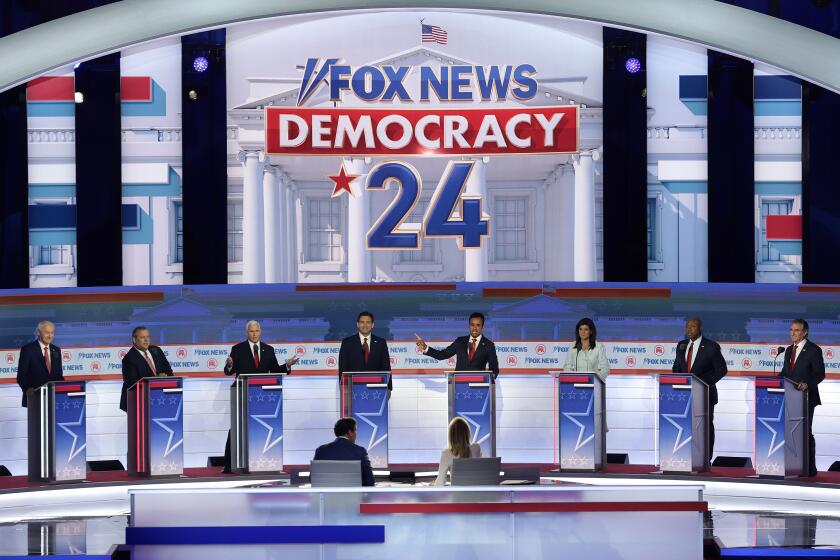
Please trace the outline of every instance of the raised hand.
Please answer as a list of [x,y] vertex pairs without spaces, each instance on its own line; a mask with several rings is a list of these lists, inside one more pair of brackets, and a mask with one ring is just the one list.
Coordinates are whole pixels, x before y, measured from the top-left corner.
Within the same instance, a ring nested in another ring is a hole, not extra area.
[[424,340],[416,333],[415,332],[416,342],[417,347],[421,352],[425,352],[428,347]]

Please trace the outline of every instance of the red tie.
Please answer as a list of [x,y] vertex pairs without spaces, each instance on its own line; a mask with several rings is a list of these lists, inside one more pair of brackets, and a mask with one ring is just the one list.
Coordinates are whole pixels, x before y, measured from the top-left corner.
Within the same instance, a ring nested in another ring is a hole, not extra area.
[[795,366],[796,353],[797,349],[797,345],[793,345],[791,355],[791,372],[792,372]]
[[148,351],[143,351],[143,354],[146,361],[152,372],[155,376],[157,375],[155,367],[153,362],[149,355]]
[[48,353],[49,349],[50,348],[46,347],[44,349],[44,356],[45,364],[47,368],[48,372],[48,374],[51,374],[51,361]]
[[368,363],[369,351],[369,347],[368,342],[366,336],[363,341],[362,349],[363,351],[363,358],[366,365]]
[[253,350],[253,354],[255,366],[257,368],[259,368],[259,358],[258,345],[254,343]]
[[691,368],[691,364],[693,356],[693,340],[690,344],[686,361],[687,363],[687,373],[690,373]]
[[476,340],[475,338],[471,338],[471,342],[468,355],[468,359],[471,361],[472,360],[475,353],[476,345]]

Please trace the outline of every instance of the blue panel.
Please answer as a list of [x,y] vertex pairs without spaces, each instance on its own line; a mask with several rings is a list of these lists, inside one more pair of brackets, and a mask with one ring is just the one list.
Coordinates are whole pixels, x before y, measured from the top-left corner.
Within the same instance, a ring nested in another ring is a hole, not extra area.
[[675,194],[687,193],[696,194],[706,194],[708,191],[708,183],[705,181],[666,181],[661,183],[671,192]]
[[754,107],[754,112],[755,116],[801,116],[802,106],[799,100],[794,101],[772,100],[756,100]]
[[134,101],[123,101],[121,104],[121,115],[130,117],[135,116],[166,116],[166,92],[152,79],[152,102]]
[[780,100],[801,100],[801,84],[800,80],[792,76],[786,76],[775,75],[771,76],[756,76],[754,83],[754,98],[757,100],[773,99]]
[[75,104],[68,101],[66,102],[31,102],[27,103],[27,117],[73,117],[75,114]]
[[[122,240],[123,244],[149,244],[153,243],[153,223],[149,214],[138,205],[123,205],[124,221],[123,220]],[[139,223],[137,227],[129,228],[125,220],[125,212],[131,212],[135,221],[139,219]]]
[[[351,391],[352,414],[357,420],[357,443],[366,448],[373,468],[388,468],[388,444],[387,440],[389,428],[388,387],[370,387],[365,383],[353,383]],[[381,385],[387,385],[387,374],[383,380]]]
[[140,209],[138,205],[134,204],[122,204],[121,208],[122,214],[121,222],[124,229],[139,229],[140,225]]
[[76,245],[76,232],[75,227],[71,229],[51,229],[34,231],[30,229],[29,236],[29,244],[33,246],[38,245]]
[[840,550],[836,549],[794,548],[739,548],[735,549],[722,549],[720,553],[721,557],[735,557],[759,560],[766,558],[796,558],[800,559],[815,558],[840,558]]
[[29,225],[30,229],[54,229],[75,228],[76,224],[76,209],[75,205],[42,205],[29,205]]
[[779,195],[796,196],[801,195],[802,190],[800,182],[755,182],[755,191],[757,195]]
[[683,104],[689,109],[691,113],[697,116],[706,116],[708,111],[708,105],[706,100],[683,100]]
[[126,527],[126,545],[207,545],[230,544],[312,544],[335,543],[384,543],[384,525],[323,525],[319,526],[248,526],[224,527]]
[[681,100],[694,99],[707,99],[707,75],[679,75],[679,97]]
[[181,178],[170,166],[167,184],[124,184],[122,187],[122,193],[124,197],[137,196],[181,196]]
[[54,447],[55,475],[57,481],[84,480],[87,471],[86,466],[86,413],[85,382],[80,380],[81,389],[73,393],[63,392],[55,392],[54,424],[53,428],[55,434]]
[[75,197],[76,193],[75,184],[29,184],[28,195],[30,199],[50,198],[63,197],[61,198],[71,197]]
[[776,241],[770,240],[769,245],[771,248],[776,250],[783,255],[794,256],[802,256],[802,241],[800,240],[792,241],[794,240]]

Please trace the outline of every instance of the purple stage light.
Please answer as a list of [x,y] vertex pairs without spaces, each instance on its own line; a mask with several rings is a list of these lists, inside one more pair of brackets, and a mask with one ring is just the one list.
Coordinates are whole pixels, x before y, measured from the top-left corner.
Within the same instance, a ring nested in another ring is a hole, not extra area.
[[631,57],[626,60],[625,64],[625,68],[628,73],[633,74],[638,73],[641,69],[641,63],[639,59],[634,57]]
[[207,58],[203,56],[197,56],[193,62],[193,66],[194,70],[198,72],[202,72],[206,71],[209,67],[209,62]]

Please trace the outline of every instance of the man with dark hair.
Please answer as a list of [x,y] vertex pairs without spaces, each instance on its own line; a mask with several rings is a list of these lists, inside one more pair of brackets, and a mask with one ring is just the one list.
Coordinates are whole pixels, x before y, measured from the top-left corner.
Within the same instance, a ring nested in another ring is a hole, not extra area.
[[443,360],[457,355],[455,371],[469,371],[490,370],[495,378],[499,372],[498,360],[494,343],[482,335],[485,319],[483,313],[475,312],[469,316],[469,335],[458,338],[444,350],[439,350],[429,347],[419,335],[415,334],[417,348],[426,355],[438,360]]
[[790,328],[790,336],[792,345],[787,348],[784,355],[784,363],[780,375],[789,379],[797,384],[797,389],[801,391],[808,390],[808,399],[809,461],[805,468],[808,476],[816,476],[817,472],[815,457],[815,440],[813,434],[813,418],[815,407],[821,404],[818,385],[825,377],[825,368],[822,349],[808,339],[808,324],[805,319],[797,318],[792,321]]
[[121,392],[120,409],[127,412],[127,390],[139,380],[146,377],[163,376],[171,376],[173,372],[170,364],[161,348],[150,344],[150,334],[148,328],[144,326],[138,326],[132,330],[132,347],[122,360],[122,369],[123,383]]
[[52,343],[55,332],[55,327],[53,323],[45,320],[38,323],[36,330],[37,339],[24,345],[20,350],[17,374],[17,381],[23,393],[22,398],[22,406],[27,407],[27,390],[38,388],[50,381],[59,381],[64,380],[61,353],[61,349]]
[[362,486],[374,486],[375,482],[369,457],[365,448],[355,444],[357,431],[355,418],[343,417],[338,420],[333,428],[336,438],[333,442],[319,446],[316,450],[313,460],[342,461],[361,461]]
[[[338,367],[339,380],[344,372],[391,372],[390,357],[387,342],[383,338],[373,335],[374,319],[373,314],[367,311],[363,311],[357,315],[357,333],[343,339],[339,350]],[[388,387],[389,391],[393,388],[389,377]]]
[[716,385],[728,372],[727,366],[718,343],[702,335],[702,321],[697,317],[690,317],[686,320],[685,329],[686,338],[677,343],[675,360],[672,366],[672,373],[690,373],[705,382],[709,388],[709,411],[708,418],[709,452],[708,461],[712,459],[715,439],[714,420],[714,408],[718,401],[718,394]]

